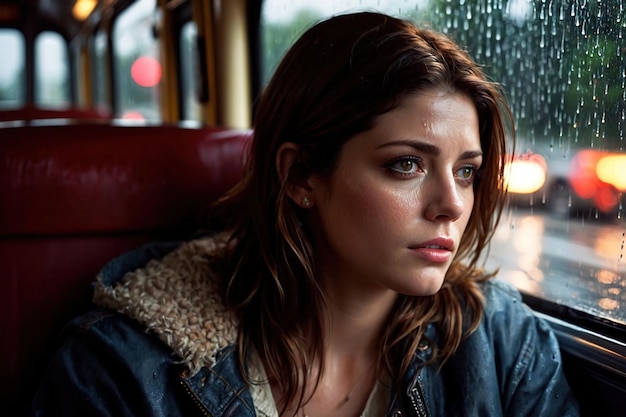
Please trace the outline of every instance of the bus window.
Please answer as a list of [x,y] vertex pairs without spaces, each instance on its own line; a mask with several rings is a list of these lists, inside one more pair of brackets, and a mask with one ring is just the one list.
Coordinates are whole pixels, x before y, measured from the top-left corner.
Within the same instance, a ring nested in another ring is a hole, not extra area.
[[159,45],[155,34],[156,0],[140,0],[135,2],[121,13],[114,22],[112,38],[113,49],[114,85],[116,102],[115,107],[116,117],[128,119],[151,121],[161,121],[161,109],[160,102],[162,69],[160,61]]
[[108,53],[108,38],[106,33],[103,29],[99,29],[91,40],[90,50],[91,56],[93,102],[93,106],[97,109],[104,111],[110,112],[109,86],[109,80],[107,76],[108,61],[107,57]]
[[181,90],[182,110],[181,119],[197,121],[201,120],[201,107],[199,103],[199,82],[200,78],[198,72],[198,53],[196,41],[197,39],[197,28],[195,22],[189,21],[182,27],[180,39],[180,56],[182,92]]
[[[263,84],[267,84],[283,55],[305,30],[325,15],[330,15],[333,10],[320,10],[310,3],[305,1],[293,2],[278,0],[264,0],[261,19],[261,75]],[[344,4],[346,11],[351,9]]]
[[501,267],[499,277],[515,284],[522,292],[557,311],[563,306],[621,328],[626,322],[626,278],[624,193],[626,189],[626,133],[626,69],[624,11],[623,2],[579,2],[528,0],[495,1],[388,0],[348,0],[337,2],[282,0],[265,0],[261,15],[263,79],[267,82],[275,66],[294,39],[316,21],[341,12],[374,9],[421,24],[446,33],[467,49],[490,77],[503,85],[515,116],[517,127],[517,144],[509,175],[510,209],[504,214],[487,260],[487,267]]
[[24,38],[21,32],[13,29],[0,29],[0,48],[3,52],[2,65],[0,65],[0,108],[13,108],[18,107],[24,104],[26,96],[25,64],[24,60],[25,56],[25,45]]
[[63,107],[68,106],[71,102],[70,95],[69,72],[69,60],[67,47],[66,43],[60,34],[49,31],[38,34],[35,43],[35,81],[34,85],[35,101],[38,105],[49,107]]

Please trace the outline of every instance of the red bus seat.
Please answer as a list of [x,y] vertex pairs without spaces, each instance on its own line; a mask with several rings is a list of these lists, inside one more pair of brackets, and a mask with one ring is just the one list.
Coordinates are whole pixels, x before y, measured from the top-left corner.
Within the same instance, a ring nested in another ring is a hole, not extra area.
[[49,108],[28,104],[22,107],[7,109],[0,109],[0,122],[13,121],[29,121],[47,119],[80,119],[85,120],[89,119],[98,120],[104,120],[112,118],[111,114],[105,111],[101,111],[96,109],[87,109],[70,107],[58,108]]
[[212,128],[192,129],[173,126],[125,126],[109,124],[67,123],[0,128],[0,298],[0,326],[3,330],[0,346],[0,409],[13,414],[25,414],[26,407],[53,346],[55,335],[65,322],[88,305],[91,282],[101,267],[111,258],[149,241],[187,239],[202,225],[204,212],[209,204],[239,180],[251,132]]

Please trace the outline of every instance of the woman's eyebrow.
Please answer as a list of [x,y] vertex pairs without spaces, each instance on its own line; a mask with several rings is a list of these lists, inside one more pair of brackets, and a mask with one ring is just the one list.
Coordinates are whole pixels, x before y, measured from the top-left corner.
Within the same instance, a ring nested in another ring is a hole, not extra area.
[[464,152],[460,155],[459,159],[471,159],[484,156],[483,155],[483,152],[480,150],[476,150],[472,151],[468,151]]
[[[433,156],[439,156],[441,153],[441,149],[435,145],[414,140],[397,140],[395,141],[387,142],[378,146],[377,149],[383,148],[391,146],[407,146],[411,147],[420,152]],[[480,149],[463,152],[458,159],[471,159],[479,157],[482,157],[483,153]]]
[[379,149],[392,146],[408,146],[413,148],[422,153],[434,156],[439,156],[441,152],[440,148],[435,145],[414,140],[395,140],[397,141],[392,141],[381,144],[375,149]]

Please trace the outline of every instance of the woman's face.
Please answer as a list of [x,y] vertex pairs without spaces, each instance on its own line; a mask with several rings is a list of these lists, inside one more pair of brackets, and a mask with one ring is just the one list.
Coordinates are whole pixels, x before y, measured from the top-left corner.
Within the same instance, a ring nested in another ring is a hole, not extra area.
[[478,117],[472,101],[466,95],[433,89],[409,97],[398,108],[379,117],[372,129],[356,135],[345,143],[339,156],[335,170],[329,178],[314,176],[310,178],[313,203],[313,225],[320,272],[326,284],[350,291],[388,290],[409,295],[430,295],[438,291],[457,250],[471,213],[474,201],[473,181],[482,162]]

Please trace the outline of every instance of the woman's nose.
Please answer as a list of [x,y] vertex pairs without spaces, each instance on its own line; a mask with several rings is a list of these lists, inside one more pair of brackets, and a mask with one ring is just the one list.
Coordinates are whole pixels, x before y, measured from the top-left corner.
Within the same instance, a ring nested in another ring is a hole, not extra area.
[[435,221],[443,220],[444,221],[454,221],[460,218],[464,211],[464,201],[461,190],[453,175],[449,175],[437,180],[431,181],[430,186],[426,193],[425,215],[428,220]]

